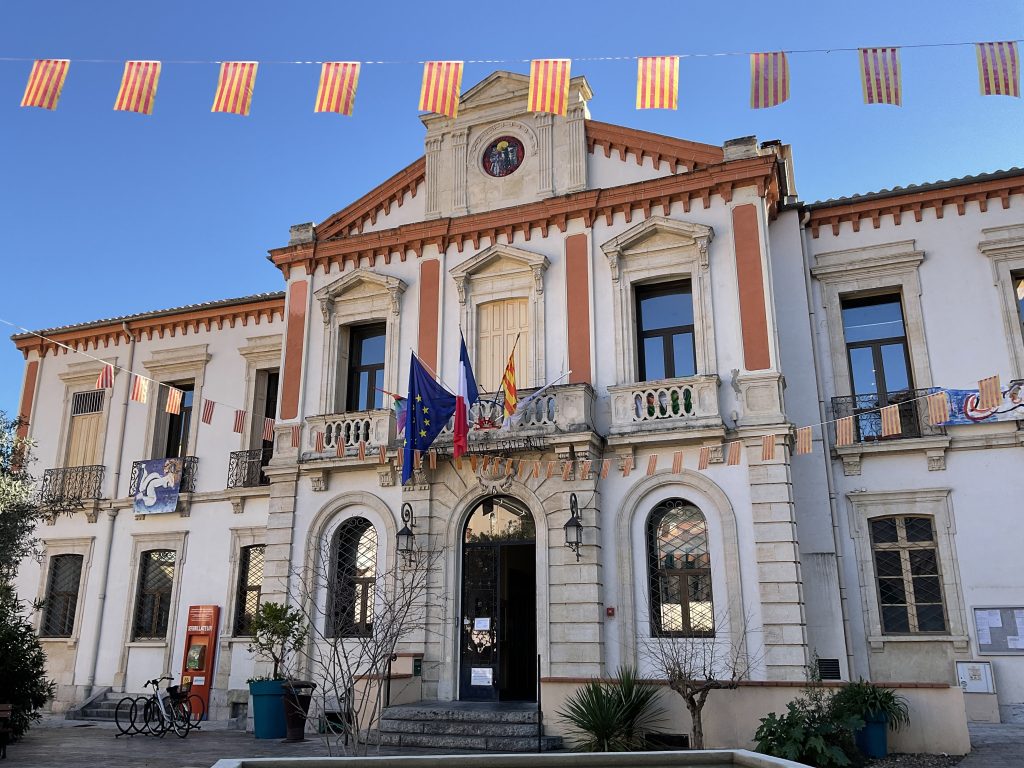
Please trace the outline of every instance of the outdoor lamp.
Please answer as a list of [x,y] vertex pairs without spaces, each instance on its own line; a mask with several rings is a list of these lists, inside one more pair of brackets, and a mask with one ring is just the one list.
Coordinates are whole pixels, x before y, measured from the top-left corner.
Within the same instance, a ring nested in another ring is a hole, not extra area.
[[577,562],[581,559],[580,548],[582,541],[582,531],[583,527],[580,518],[580,514],[576,493],[570,494],[570,517],[564,525],[565,537],[565,545],[575,553]]
[[402,505],[401,512],[401,517],[403,524],[402,529],[398,532],[396,538],[398,552],[406,562],[411,558],[414,552],[415,540],[415,535],[411,529],[415,524],[411,503],[407,502]]

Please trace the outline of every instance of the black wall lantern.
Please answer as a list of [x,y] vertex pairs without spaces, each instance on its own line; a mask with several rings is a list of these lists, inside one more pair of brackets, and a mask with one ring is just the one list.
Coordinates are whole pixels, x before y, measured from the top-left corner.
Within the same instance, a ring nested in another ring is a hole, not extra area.
[[577,563],[581,558],[580,549],[582,541],[582,532],[583,528],[580,517],[580,513],[577,497],[575,493],[570,493],[570,517],[564,526],[565,536],[565,546],[572,550],[575,554]]
[[415,526],[415,520],[412,506],[409,502],[405,502],[402,506],[401,511],[401,517],[403,526],[396,536],[398,553],[402,556],[404,562],[407,563],[412,559],[415,548],[415,535],[411,529]]

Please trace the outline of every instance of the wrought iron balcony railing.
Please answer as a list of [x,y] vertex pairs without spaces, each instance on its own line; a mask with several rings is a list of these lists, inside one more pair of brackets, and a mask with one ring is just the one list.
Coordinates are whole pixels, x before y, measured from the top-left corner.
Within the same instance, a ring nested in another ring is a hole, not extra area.
[[101,465],[82,466],[50,469],[45,471],[39,493],[40,504],[52,510],[72,510],[82,508],[86,502],[100,499],[105,467]]
[[[179,492],[184,493],[190,493],[195,492],[198,463],[198,458],[191,456],[183,457],[184,464],[182,476],[179,488]],[[145,461],[137,461],[133,463],[129,487],[129,496],[135,496],[138,491],[140,481],[142,477],[142,471]]]
[[[832,398],[832,409],[834,418],[854,417],[854,441],[860,443],[865,443],[940,435],[946,434],[944,427],[930,425],[927,418],[927,401],[923,398],[932,391],[925,389],[909,389],[892,392]],[[899,410],[901,430],[899,434],[883,437],[880,407],[897,405]]]
[[253,449],[255,450],[234,451],[230,455],[226,488],[247,487],[256,487],[270,484],[269,479],[262,470],[269,462],[274,452],[270,449]]

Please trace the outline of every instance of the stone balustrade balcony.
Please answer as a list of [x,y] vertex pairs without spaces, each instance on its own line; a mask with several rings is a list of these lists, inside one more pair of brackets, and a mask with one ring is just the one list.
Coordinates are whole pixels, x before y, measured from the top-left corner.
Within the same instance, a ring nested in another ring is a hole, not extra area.
[[[336,456],[339,443],[343,445],[346,455],[357,455],[360,442],[364,443],[366,448],[376,448],[381,445],[390,446],[394,440],[395,430],[393,411],[389,409],[373,410],[315,416],[307,418],[306,442],[300,452],[312,458],[328,456]],[[322,454],[316,452],[315,440],[317,432],[322,432],[324,436],[324,450]]]
[[721,433],[723,428],[718,397],[719,378],[715,373],[697,376],[632,383],[608,387],[611,409],[610,442],[616,442],[616,436],[626,436],[639,442],[648,442],[665,433],[672,433],[673,439],[678,439],[681,431],[699,436]]

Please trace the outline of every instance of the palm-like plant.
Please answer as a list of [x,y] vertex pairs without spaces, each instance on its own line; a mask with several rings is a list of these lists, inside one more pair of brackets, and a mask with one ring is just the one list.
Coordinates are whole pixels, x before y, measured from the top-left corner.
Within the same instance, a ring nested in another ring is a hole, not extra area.
[[664,714],[664,709],[656,705],[657,686],[639,679],[633,667],[623,666],[618,669],[616,679],[609,681],[593,679],[581,687],[568,698],[563,709],[559,710],[559,718],[567,723],[577,751],[596,752],[636,751],[646,747],[645,733],[656,729]]

